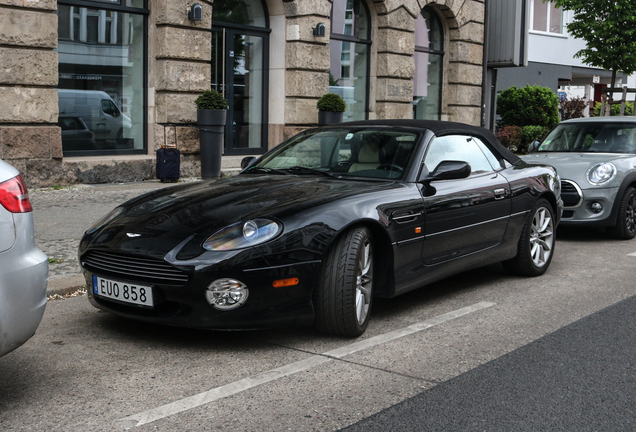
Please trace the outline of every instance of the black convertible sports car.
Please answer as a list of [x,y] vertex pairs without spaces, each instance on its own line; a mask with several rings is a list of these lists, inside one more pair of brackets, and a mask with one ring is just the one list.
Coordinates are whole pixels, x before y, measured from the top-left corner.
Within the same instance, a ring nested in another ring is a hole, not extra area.
[[165,188],[130,200],[113,210],[85,233],[78,252],[87,282],[89,300],[95,307],[124,316],[155,323],[213,329],[251,329],[285,325],[314,325],[322,332],[346,336],[360,336],[367,328],[373,297],[392,297],[465,270],[500,261],[511,271],[530,276],[542,275],[549,265],[554,251],[555,231],[562,212],[559,177],[552,166],[526,163],[507,151],[488,130],[450,122],[403,120],[349,122],[302,132],[259,158],[243,160],[247,166],[238,176]]

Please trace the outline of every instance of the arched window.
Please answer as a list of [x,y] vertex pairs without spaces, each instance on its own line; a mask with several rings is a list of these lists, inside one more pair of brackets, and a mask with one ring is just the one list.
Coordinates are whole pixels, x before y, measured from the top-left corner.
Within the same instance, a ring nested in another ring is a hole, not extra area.
[[345,121],[366,119],[368,110],[369,65],[370,57],[369,52],[371,43],[369,10],[364,2],[360,0],[334,0],[331,16],[329,89],[330,93],[340,94],[348,105],[344,117]]
[[443,73],[444,35],[442,24],[436,13],[426,6],[416,20],[415,39],[415,69],[413,101],[414,109],[414,118],[419,119],[439,120],[441,113],[441,96]]
[[268,111],[269,25],[267,8],[263,0],[215,0],[212,9],[212,33],[211,84],[212,88],[223,93],[228,102],[225,135],[225,154],[232,155],[263,153],[267,149],[268,129]]

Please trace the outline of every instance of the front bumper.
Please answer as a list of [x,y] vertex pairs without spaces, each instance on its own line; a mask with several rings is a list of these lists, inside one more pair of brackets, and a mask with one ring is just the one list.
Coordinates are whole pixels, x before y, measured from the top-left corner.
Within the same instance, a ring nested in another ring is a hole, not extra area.
[[[612,188],[598,188],[580,189],[580,202],[574,206],[565,206],[561,223],[565,226],[576,226],[580,225],[595,226],[612,226],[615,222],[612,216],[612,212],[617,196],[619,189],[617,186]],[[599,204],[603,207],[599,213],[592,210],[592,204]]]
[[[187,284],[180,286],[170,286],[157,283],[152,285],[153,296],[155,303],[152,308],[138,306],[113,300],[100,296],[93,291],[93,274],[108,279],[147,285],[138,281],[122,279],[112,275],[106,275],[84,270],[89,300],[94,307],[125,317],[153,323],[183,327],[225,330],[244,330],[277,327],[289,325],[309,325],[313,322],[314,314],[311,299],[315,281],[320,267],[320,261],[310,261],[289,265],[260,268],[228,269],[220,269],[213,265],[190,272]],[[243,282],[249,290],[249,297],[243,305],[233,310],[218,310],[208,303],[205,296],[206,288],[214,281],[222,278],[231,278]],[[274,280],[298,277],[299,284],[293,286],[277,288],[272,286]]]

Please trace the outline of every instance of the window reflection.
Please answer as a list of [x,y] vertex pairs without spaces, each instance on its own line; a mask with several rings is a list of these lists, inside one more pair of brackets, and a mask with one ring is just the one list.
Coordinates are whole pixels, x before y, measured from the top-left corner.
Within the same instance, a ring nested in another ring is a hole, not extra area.
[[226,23],[262,27],[267,27],[266,16],[261,0],[225,0],[214,2],[212,21],[218,23]]
[[[144,16],[131,13],[59,4],[58,9],[58,36],[59,80],[58,89],[59,123],[62,128],[62,140],[64,153],[75,152],[126,152],[144,149],[144,60]],[[83,130],[81,138],[69,130]],[[134,0],[121,3],[136,4],[140,2]],[[69,129],[70,123],[77,127]]]
[[368,35],[369,21],[366,5],[359,0],[334,0],[333,4],[331,22],[329,85],[329,92],[340,95],[347,104],[347,109],[344,115],[344,121],[357,120],[364,120],[367,116],[368,102],[369,47],[371,42]]
[[414,107],[413,118],[420,119],[439,120],[441,113],[441,93],[443,66],[443,31],[441,22],[435,13],[424,8],[416,20],[415,39],[415,51],[414,55],[415,67],[413,103]]

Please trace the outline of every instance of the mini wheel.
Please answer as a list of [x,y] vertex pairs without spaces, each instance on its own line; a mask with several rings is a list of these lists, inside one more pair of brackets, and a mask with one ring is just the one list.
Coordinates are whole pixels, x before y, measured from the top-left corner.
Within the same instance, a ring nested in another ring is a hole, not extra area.
[[619,239],[626,240],[633,239],[636,235],[636,189],[633,187],[628,187],[623,196],[619,205],[616,225],[609,230],[610,234],[614,237]]
[[373,243],[371,235],[368,229],[364,227],[354,227],[341,236],[327,254],[320,277],[314,292],[313,298],[315,313],[314,325],[320,332],[330,334],[348,337],[356,337],[363,334],[368,324],[372,302],[373,278],[374,265],[373,254]]

